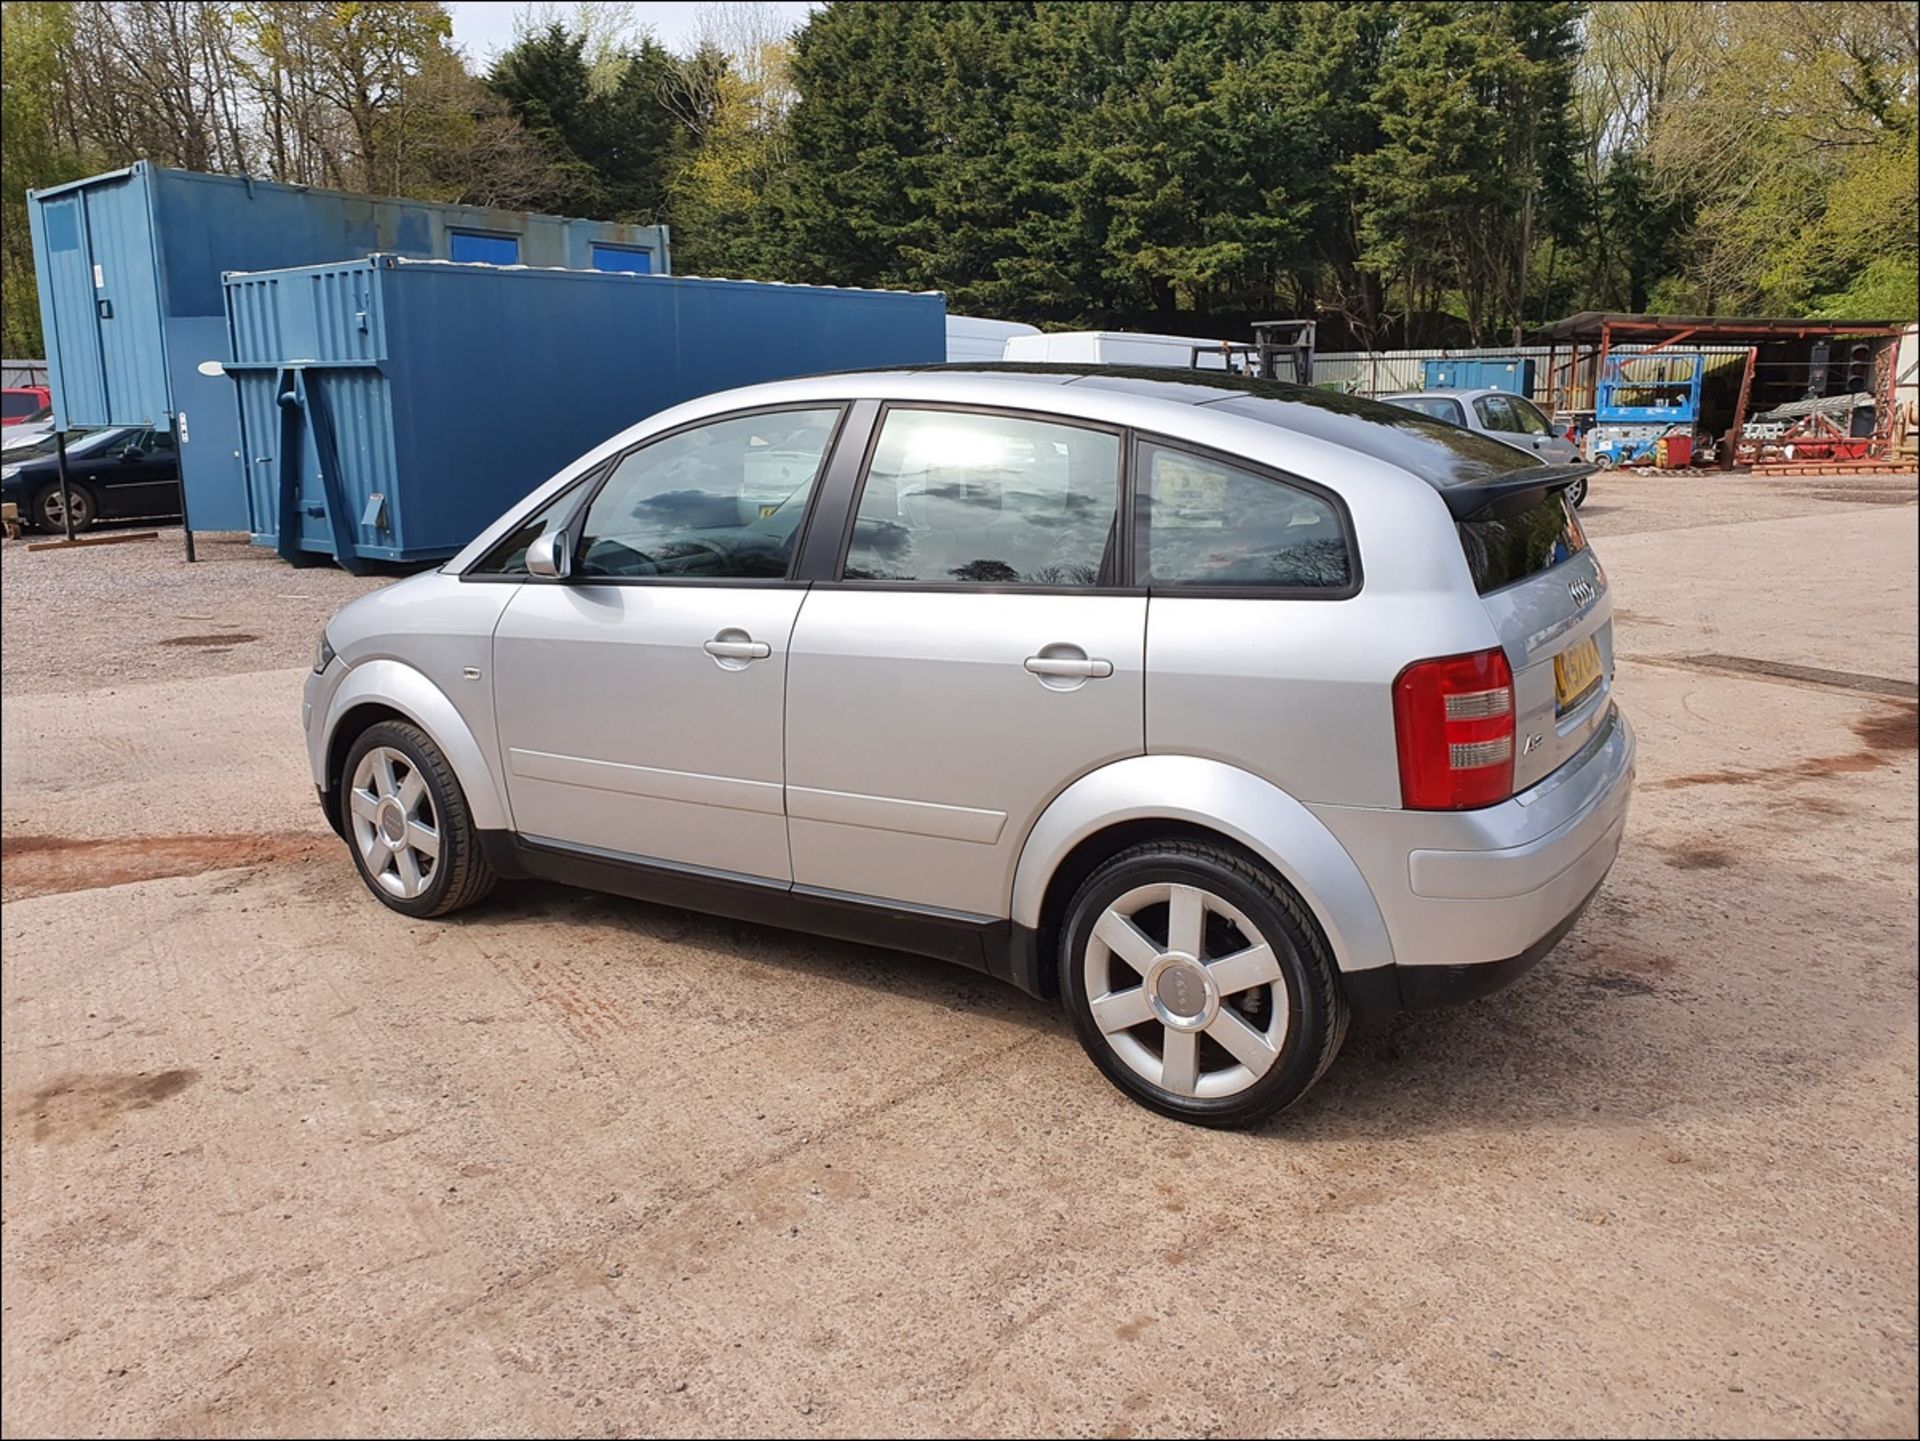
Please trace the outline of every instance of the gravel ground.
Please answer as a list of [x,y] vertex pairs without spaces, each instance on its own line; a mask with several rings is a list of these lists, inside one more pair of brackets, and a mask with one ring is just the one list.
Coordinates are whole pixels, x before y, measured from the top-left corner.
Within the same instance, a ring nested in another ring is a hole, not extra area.
[[0,651],[0,681],[8,696],[214,674],[236,675],[311,657],[321,626],[332,612],[359,594],[389,583],[395,573],[356,578],[331,565],[294,569],[269,549],[253,546],[245,534],[197,533],[195,564],[187,564],[178,527],[159,531],[159,540],[29,553],[22,541],[5,544],[0,602],[6,644]]
[[[324,613],[368,584],[233,549],[189,572],[170,545],[32,554],[6,546],[0,1018],[4,1023],[1,1388],[6,1434],[1484,1434],[1913,1435],[1920,1427],[1916,956],[1916,707],[1857,685],[1920,677],[1914,480],[1818,484],[1624,476],[1597,485],[1587,519],[1620,600],[1618,690],[1641,735],[1641,781],[1623,854],[1595,907],[1532,976],[1477,1005],[1354,1036],[1319,1089],[1289,1116],[1242,1136],[1183,1129],[1127,1103],[1086,1063],[1055,1009],[936,963],[550,887],[518,886],[454,922],[412,923],[371,902],[314,809],[297,730],[297,692]],[[1827,681],[1714,669],[1712,655],[1824,669]],[[236,631],[259,640],[162,648],[170,636]]]

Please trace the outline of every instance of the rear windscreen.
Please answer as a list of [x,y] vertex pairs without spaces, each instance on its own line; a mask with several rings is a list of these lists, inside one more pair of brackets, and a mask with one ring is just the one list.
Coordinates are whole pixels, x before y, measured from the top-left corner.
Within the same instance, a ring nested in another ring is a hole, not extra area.
[[1513,516],[1460,522],[1457,527],[1463,550],[1478,592],[1484,595],[1552,568],[1587,548],[1587,541],[1565,491],[1556,489],[1538,504]]

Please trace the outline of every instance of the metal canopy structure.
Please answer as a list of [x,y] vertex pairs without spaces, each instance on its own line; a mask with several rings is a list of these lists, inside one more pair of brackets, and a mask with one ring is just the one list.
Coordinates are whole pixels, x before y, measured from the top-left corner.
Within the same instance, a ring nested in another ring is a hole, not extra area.
[[[1530,340],[1548,345],[1546,399],[1552,410],[1579,413],[1592,407],[1596,383],[1606,369],[1609,353],[1617,345],[1647,354],[1681,346],[1746,346],[1747,352],[1729,427],[1724,432],[1723,463],[1730,463],[1743,434],[1756,386],[1756,370],[1765,370],[1758,388],[1769,404],[1825,394],[1832,370],[1846,381],[1871,353],[1863,342],[1872,342],[1888,353],[1874,369],[1886,372],[1865,377],[1867,384],[1849,383],[1848,389],[1869,388],[1878,393],[1891,378],[1890,353],[1906,324],[1892,320],[1783,317],[1662,315],[1589,311],[1569,316],[1533,331]],[[1854,353],[1835,365],[1829,341],[1849,338]],[[1805,342],[1805,360],[1790,354]],[[1770,360],[1761,361],[1762,348],[1769,350]]]
[[1530,337],[1535,343],[1596,342],[1604,344],[1611,338],[1668,345],[1688,340],[1710,340],[1724,344],[1760,344],[1772,341],[1846,335],[1897,335],[1905,326],[1892,320],[1833,320],[1800,318],[1660,315],[1588,311],[1575,314],[1538,329]]

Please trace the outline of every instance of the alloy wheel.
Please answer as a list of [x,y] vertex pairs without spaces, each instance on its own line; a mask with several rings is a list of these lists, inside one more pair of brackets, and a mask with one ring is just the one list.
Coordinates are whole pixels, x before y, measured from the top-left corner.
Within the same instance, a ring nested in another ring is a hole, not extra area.
[[439,862],[440,837],[430,792],[418,768],[402,751],[381,745],[366,752],[355,769],[349,792],[349,811],[354,840],[370,877],[383,889],[401,899],[416,899],[432,883]]
[[1113,901],[1095,922],[1081,962],[1092,1017],[1114,1054],[1146,1081],[1182,1098],[1232,1096],[1255,1084],[1279,1058],[1289,1031],[1290,1006],[1281,963],[1268,941],[1238,907],[1202,887],[1178,882],[1136,886]]

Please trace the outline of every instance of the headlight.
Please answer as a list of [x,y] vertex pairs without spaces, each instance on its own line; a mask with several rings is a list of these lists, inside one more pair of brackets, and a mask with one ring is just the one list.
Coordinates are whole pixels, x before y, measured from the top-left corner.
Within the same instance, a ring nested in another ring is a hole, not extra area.
[[22,464],[10,464],[0,468],[0,482],[11,480],[22,470]]
[[337,655],[328,638],[324,629],[317,646],[313,671],[317,674],[324,672]]

